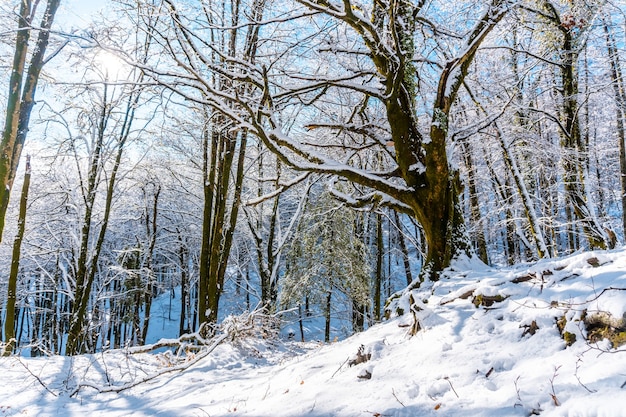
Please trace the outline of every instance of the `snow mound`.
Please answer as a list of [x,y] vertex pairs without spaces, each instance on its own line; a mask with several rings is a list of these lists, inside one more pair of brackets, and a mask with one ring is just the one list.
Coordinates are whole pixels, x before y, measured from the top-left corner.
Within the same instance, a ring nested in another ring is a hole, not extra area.
[[[626,308],[626,249],[585,253],[508,268],[490,268],[467,259],[447,271],[439,282],[406,293],[402,299],[406,314],[376,325],[362,333],[330,345],[255,338],[222,342],[206,357],[184,371],[172,372],[118,393],[101,393],[87,386],[70,398],[69,394],[79,381],[90,381],[93,386],[107,387],[171,366],[167,354],[131,354],[123,350],[72,358],[58,357],[32,359],[13,357],[0,360],[5,383],[0,396],[0,415],[53,416],[273,416],[396,416],[589,416],[626,417],[626,346],[615,346],[608,339],[587,340],[586,317],[601,314],[615,319],[619,332]],[[409,335],[413,319],[420,320],[420,330],[413,336]],[[565,339],[565,332],[576,336]]]

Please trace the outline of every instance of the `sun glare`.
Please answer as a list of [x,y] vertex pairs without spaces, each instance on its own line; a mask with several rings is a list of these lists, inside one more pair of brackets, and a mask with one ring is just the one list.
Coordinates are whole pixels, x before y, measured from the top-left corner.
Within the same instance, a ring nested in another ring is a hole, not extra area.
[[103,50],[98,52],[95,61],[97,67],[107,81],[117,81],[126,77],[128,72],[128,65],[124,61],[114,54],[107,51]]

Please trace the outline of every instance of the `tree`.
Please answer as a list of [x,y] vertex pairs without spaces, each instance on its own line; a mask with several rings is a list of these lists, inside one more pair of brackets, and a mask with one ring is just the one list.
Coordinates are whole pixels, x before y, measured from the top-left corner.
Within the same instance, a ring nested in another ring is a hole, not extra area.
[[330,341],[331,306],[333,294],[338,293],[349,298],[350,302],[358,308],[369,305],[369,284],[370,272],[367,246],[356,235],[356,217],[352,209],[337,205],[329,193],[325,192],[318,197],[315,202],[310,204],[300,222],[287,256],[287,268],[283,282],[282,302],[286,305],[300,304],[305,297],[311,302],[321,305],[325,319],[325,342]]
[[[201,95],[199,111],[204,121],[202,142],[204,207],[198,295],[198,325],[213,324],[217,321],[220,297],[224,287],[225,274],[240,206],[244,166],[248,136],[247,129],[233,129],[232,122],[221,110],[206,104],[209,91],[204,90]],[[247,95],[249,87],[238,85],[233,77],[232,71],[237,62],[253,65],[257,54],[259,28],[254,22],[262,20],[266,0],[255,0],[249,10],[244,10],[241,0],[227,1],[213,9],[213,5],[198,5],[198,9],[181,13],[173,0],[163,0],[164,9],[170,12],[170,24],[173,31],[173,42],[169,37],[169,33],[150,27],[149,33],[188,71],[214,88],[237,95]],[[183,86],[173,90],[188,98],[188,88]],[[193,28],[206,28],[202,37],[196,37]],[[192,7],[196,3],[190,2],[186,7]]]
[[23,240],[25,228],[27,207],[31,173],[30,157],[27,157],[26,167],[25,171],[20,203],[18,226],[18,231],[14,240],[11,265],[8,287],[8,295],[7,300],[4,330],[5,342],[4,355],[8,356],[12,353],[15,343],[15,309],[18,277],[21,254],[21,245]]
[[[71,139],[69,145],[79,168],[79,182],[84,208],[80,234],[80,243],[75,266],[75,280],[74,297],[66,347],[66,354],[71,355],[77,354],[93,348],[86,341],[85,322],[93,285],[96,280],[100,266],[99,260],[104,244],[111,215],[112,206],[123,156],[128,142],[139,133],[134,131],[137,108],[141,105],[142,93],[146,90],[141,87],[145,74],[137,68],[132,68],[128,74],[129,84],[117,88],[115,74],[109,74],[106,68],[103,73],[96,74],[97,79],[93,82],[98,87],[92,87],[89,82],[79,88],[85,88],[86,95],[93,98],[93,109],[88,109],[78,117],[84,119],[77,124],[85,129],[78,138]],[[96,200],[103,176],[106,180],[103,207],[102,218],[96,235]],[[135,46],[134,57],[140,62],[145,62],[149,59],[151,37],[147,37],[146,41]],[[89,141],[85,147],[88,152],[86,174],[80,173],[80,156],[74,139],[78,142],[81,138]],[[155,197],[154,215],[156,216],[157,193]],[[108,162],[111,166],[107,176],[106,166]],[[99,72],[99,68],[91,68],[92,71]]]
[[29,55],[30,37],[34,18],[39,1],[21,0],[18,18],[18,27],[7,102],[6,120],[0,144],[0,241],[1,241],[10,194],[27,134],[29,126],[31,112],[35,103],[35,95],[41,71],[47,60],[45,56],[49,41],[50,32],[54,19],[61,0],[48,0],[42,17],[38,36],[26,70],[26,63]]
[[611,76],[616,104],[616,117],[617,126],[620,169],[621,205],[622,213],[622,231],[626,237],[626,131],[626,89],[624,83],[623,75],[615,39],[611,26],[605,17],[602,25],[606,36],[606,43],[609,59],[611,71]]
[[[581,225],[590,247],[606,249],[608,245],[607,236],[599,223],[593,206],[588,200],[588,194],[586,190],[587,176],[588,146],[581,132],[580,111],[578,99],[579,91],[578,66],[579,56],[585,44],[590,27],[599,8],[599,3],[570,2],[571,6],[561,12],[551,0],[543,0],[538,14],[553,25],[558,34],[557,44],[555,50],[559,75],[559,90],[561,94],[560,115],[552,118],[558,127],[561,140],[563,181],[567,201],[566,208],[570,214],[571,220],[576,219]],[[572,250],[574,238],[572,230],[570,239]]]
[[[255,163],[251,167],[248,174],[249,180],[253,185],[249,187],[257,192],[255,196],[247,200],[244,210],[248,227],[252,235],[256,257],[256,271],[260,279],[261,291],[261,305],[269,311],[273,311],[277,305],[282,255],[285,247],[293,232],[308,198],[309,191],[314,182],[307,180],[304,190],[299,190],[300,197],[298,203],[288,197],[294,194],[289,192],[308,175],[300,176],[287,180],[283,178],[287,176],[280,160],[265,150],[262,143],[258,143]],[[268,203],[269,199],[271,205],[268,210]]]
[[[469,250],[462,213],[458,205],[460,187],[458,172],[449,165],[447,146],[450,111],[480,46],[513,5],[505,0],[494,0],[469,9],[475,15],[462,18],[476,22],[462,37],[434,24],[426,14],[431,11],[422,0],[415,5],[405,0],[394,2],[388,6],[383,1],[374,1],[368,11],[348,0],[337,2],[300,0],[303,9],[297,9],[277,19],[259,23],[267,32],[278,33],[284,30],[297,37],[283,48],[281,39],[265,39],[264,50],[273,51],[266,62],[231,61],[228,70],[234,89],[219,88],[193,66],[195,57],[202,56],[203,35],[192,26],[183,24],[178,16],[172,20],[176,39],[182,50],[166,49],[182,71],[156,68],[148,69],[158,82],[192,100],[204,103],[242,129],[257,137],[285,163],[295,169],[338,176],[374,190],[355,199],[354,204],[380,204],[389,205],[416,218],[422,227],[428,246],[422,276],[435,280],[454,257]],[[436,74],[437,90],[429,106],[430,123],[419,123],[417,99],[430,93],[420,90],[420,74],[415,61],[422,63],[424,75]],[[363,150],[380,149],[387,155],[385,170],[367,170],[355,165]],[[441,37],[458,45],[452,56],[443,50],[444,62],[435,63],[427,56],[432,36]],[[292,106],[308,108],[299,121],[298,137],[289,134],[281,122],[281,111]],[[323,115],[315,106],[331,94],[344,97],[349,105],[336,107],[332,114]],[[342,28],[332,32],[296,31],[295,27],[310,27],[313,19],[319,27]],[[307,58],[297,53],[305,45],[315,45],[316,56]],[[369,119],[383,112],[383,125],[372,124]],[[327,149],[340,149],[340,155],[332,155]],[[223,69],[208,66],[213,71],[224,73]],[[307,128],[314,134],[303,134],[303,128]],[[331,137],[337,137],[336,143],[328,143]],[[319,62],[338,64],[330,67]],[[419,46],[423,47],[424,55],[420,56]],[[393,145],[393,150],[386,150],[386,145]],[[163,37],[166,28],[158,31]]]

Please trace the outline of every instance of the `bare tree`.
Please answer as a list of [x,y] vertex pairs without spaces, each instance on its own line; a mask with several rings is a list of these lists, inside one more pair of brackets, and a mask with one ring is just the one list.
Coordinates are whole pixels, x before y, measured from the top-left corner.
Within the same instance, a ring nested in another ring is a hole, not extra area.
[[[48,0],[41,19],[38,36],[31,54],[29,56],[30,42],[30,36],[33,29],[33,22],[39,1],[21,0],[18,18],[18,25],[7,104],[6,120],[0,144],[0,241],[1,241],[10,194],[29,127],[31,112],[35,103],[35,95],[41,71],[47,60],[45,56],[49,41],[50,31],[61,0]],[[26,63],[28,59],[28,70]]]
[[[209,41],[196,26],[183,22],[177,13],[172,14],[173,33],[179,48],[164,45],[181,71],[163,68],[148,69],[159,82],[189,99],[203,103],[220,113],[239,129],[245,129],[258,138],[285,163],[297,170],[335,175],[374,190],[355,199],[354,204],[386,204],[415,217],[423,229],[428,245],[426,261],[421,275],[435,280],[455,256],[469,250],[462,214],[457,203],[460,188],[458,172],[450,167],[446,148],[450,111],[479,48],[491,31],[514,5],[506,0],[495,0],[470,8],[475,25],[464,35],[455,34],[453,28],[440,28],[430,20],[425,2],[396,1],[389,4],[376,0],[368,10],[348,0],[337,2],[301,0],[302,8],[280,5],[267,15],[262,31],[276,35],[263,41],[267,59],[262,63],[231,59],[227,70],[207,63],[206,68],[219,74],[227,74],[235,88],[224,89],[217,86],[195,65]],[[416,96],[428,94],[420,90],[420,76],[415,61],[425,62],[424,74],[437,73],[437,89],[429,110],[430,123],[419,123]],[[418,46],[428,49],[431,36],[440,37],[457,44],[456,52],[437,63],[419,53]],[[296,134],[288,135],[281,119],[281,110],[297,105],[310,108]],[[355,162],[361,156],[360,149],[380,149],[388,156],[385,170],[362,169]],[[334,117],[321,118],[315,106],[332,93],[348,97],[355,104],[335,109]],[[296,53],[306,44],[308,52],[316,51],[316,61],[337,64],[331,67],[323,65],[316,70],[310,60]],[[381,111],[384,116],[384,125],[371,125],[369,118]],[[281,30],[297,36],[278,51],[282,40]],[[310,22],[330,30],[304,30],[296,33],[296,27],[311,27]],[[342,148],[341,157],[323,150]],[[314,134],[303,134],[302,127],[307,127]],[[164,38],[167,27],[158,31]]]

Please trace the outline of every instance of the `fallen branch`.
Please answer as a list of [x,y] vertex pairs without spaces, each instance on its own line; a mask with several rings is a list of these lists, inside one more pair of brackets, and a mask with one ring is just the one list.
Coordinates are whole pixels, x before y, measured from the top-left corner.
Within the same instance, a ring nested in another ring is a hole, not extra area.
[[200,350],[202,345],[210,345],[210,340],[202,337],[201,335],[204,329],[204,325],[196,332],[183,335],[175,339],[162,339],[153,344],[131,347],[126,349],[126,352],[130,354],[147,353],[163,348],[169,347],[170,348],[177,347],[178,350],[185,349],[193,349]]
[[184,361],[178,363],[174,361],[167,363],[168,367],[135,380],[119,385],[102,386],[92,382],[86,381],[81,382],[70,392],[70,397],[77,395],[82,388],[91,388],[100,393],[118,393],[169,373],[186,370],[206,357],[216,349],[218,345],[227,340],[234,342],[239,339],[254,335],[256,330],[255,319],[259,318],[266,319],[272,316],[266,316],[261,309],[237,316],[230,316],[224,319],[220,327],[222,334],[206,340],[202,335],[206,333],[203,325],[197,332],[181,336],[179,339],[164,339],[152,345],[134,347],[126,349],[127,354],[147,353],[165,347],[177,347],[177,354],[186,353]]
[[99,393],[117,393],[121,392],[169,373],[186,370],[210,354],[221,343],[230,336],[228,333],[224,333],[212,340],[212,344],[203,349],[189,360],[187,362],[149,374],[137,380],[118,386],[109,386],[103,387],[93,383],[85,381],[80,383],[70,394],[70,398],[79,393],[82,388],[91,388],[95,390]]

